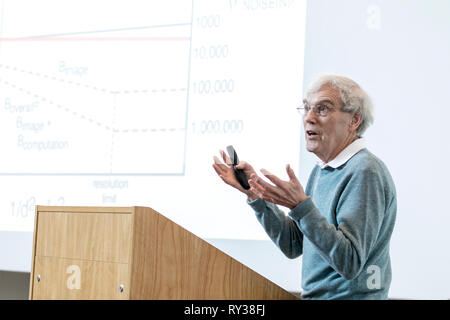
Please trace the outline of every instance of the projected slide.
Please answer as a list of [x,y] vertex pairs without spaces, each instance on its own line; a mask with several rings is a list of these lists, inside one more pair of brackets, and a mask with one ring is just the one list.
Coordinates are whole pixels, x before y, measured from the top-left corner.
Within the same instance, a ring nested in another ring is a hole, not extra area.
[[2,0],[0,4],[0,149],[0,190],[4,196],[0,200],[0,231],[33,231],[34,205],[150,206],[202,237],[265,238],[264,233],[251,214],[243,196],[225,186],[212,170],[212,157],[229,144],[234,145],[241,159],[284,176],[287,162],[297,168],[299,154],[300,124],[295,108],[302,97],[303,55],[306,1],[252,1],[248,0],[198,1],[47,1]]

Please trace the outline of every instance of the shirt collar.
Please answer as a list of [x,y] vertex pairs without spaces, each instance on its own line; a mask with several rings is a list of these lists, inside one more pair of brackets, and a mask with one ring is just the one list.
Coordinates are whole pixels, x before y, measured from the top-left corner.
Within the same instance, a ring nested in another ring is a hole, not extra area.
[[358,138],[349,145],[338,154],[334,159],[327,163],[322,162],[324,161],[319,160],[317,163],[321,169],[325,168],[325,167],[329,166],[333,168],[337,168],[344,164],[352,157],[361,150],[365,148],[365,142],[364,138]]

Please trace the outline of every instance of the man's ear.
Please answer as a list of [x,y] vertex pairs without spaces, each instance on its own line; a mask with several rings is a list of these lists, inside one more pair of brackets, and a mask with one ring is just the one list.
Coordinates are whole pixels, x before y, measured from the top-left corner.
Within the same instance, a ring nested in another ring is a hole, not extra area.
[[362,121],[362,114],[359,112],[355,112],[357,113],[353,114],[351,123],[350,124],[350,129],[354,130],[356,131],[360,125]]

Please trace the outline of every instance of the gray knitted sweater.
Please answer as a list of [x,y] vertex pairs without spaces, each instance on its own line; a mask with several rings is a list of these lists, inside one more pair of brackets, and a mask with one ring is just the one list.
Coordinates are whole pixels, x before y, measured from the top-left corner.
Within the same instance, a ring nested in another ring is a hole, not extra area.
[[254,209],[257,218],[273,241],[288,258],[295,258],[302,255],[302,298],[307,299],[387,299],[391,280],[391,269],[389,245],[395,222],[397,206],[395,186],[387,168],[381,160],[364,148],[338,168],[316,166],[311,173],[305,191],[309,197],[293,209],[287,215],[274,204],[258,199],[248,203]]

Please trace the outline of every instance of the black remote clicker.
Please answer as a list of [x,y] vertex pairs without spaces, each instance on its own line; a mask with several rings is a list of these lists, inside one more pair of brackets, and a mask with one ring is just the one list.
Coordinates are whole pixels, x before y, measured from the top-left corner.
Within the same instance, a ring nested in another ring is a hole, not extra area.
[[235,150],[233,146],[229,145],[228,147],[227,145],[227,151],[233,166],[234,171],[235,175],[236,178],[242,187],[247,190],[250,189],[250,185],[248,184],[248,180],[243,170],[241,169],[236,168],[236,167],[239,163],[239,159]]

